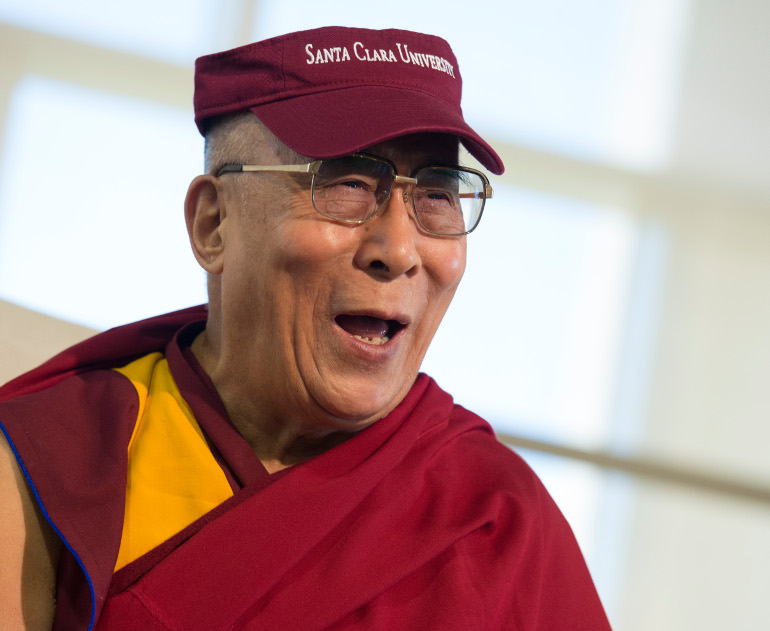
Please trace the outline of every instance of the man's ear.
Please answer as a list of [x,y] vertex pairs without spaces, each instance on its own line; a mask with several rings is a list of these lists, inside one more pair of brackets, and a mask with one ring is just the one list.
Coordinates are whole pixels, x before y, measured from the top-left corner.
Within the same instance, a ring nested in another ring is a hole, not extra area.
[[221,274],[224,263],[224,240],[222,232],[226,218],[224,199],[219,181],[211,175],[199,175],[190,184],[185,201],[185,219],[189,238],[195,257],[204,270],[211,274]]

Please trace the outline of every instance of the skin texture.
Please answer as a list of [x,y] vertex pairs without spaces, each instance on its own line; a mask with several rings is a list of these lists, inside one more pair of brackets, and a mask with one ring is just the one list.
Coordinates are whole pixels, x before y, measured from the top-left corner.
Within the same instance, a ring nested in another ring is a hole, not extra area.
[[55,581],[61,544],[41,514],[4,437],[0,434],[0,534],[0,626],[10,631],[26,629],[32,631],[51,629],[55,607]]
[[[312,458],[387,415],[404,397],[413,383],[425,353],[464,273],[466,252],[465,237],[434,237],[419,230],[410,201],[404,202],[404,188],[399,184],[378,216],[361,225],[344,224],[321,217],[312,206],[309,177],[281,173],[201,175],[190,186],[186,202],[187,226],[195,256],[209,275],[210,316],[206,329],[193,344],[193,351],[213,381],[231,418],[270,472]],[[421,164],[456,162],[457,140],[447,136],[425,135],[403,137],[365,150],[394,161],[400,174],[409,174]],[[333,320],[340,313],[373,315],[403,322],[407,326],[384,346],[370,346],[343,331]],[[229,161],[262,164],[283,164],[274,140],[261,125],[244,125],[236,136],[252,135],[247,146],[256,148],[253,155],[233,155]]]

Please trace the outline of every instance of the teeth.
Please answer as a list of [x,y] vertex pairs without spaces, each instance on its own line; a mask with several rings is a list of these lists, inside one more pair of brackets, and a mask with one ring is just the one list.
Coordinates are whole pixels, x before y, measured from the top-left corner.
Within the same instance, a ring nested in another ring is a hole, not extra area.
[[389,341],[390,338],[386,336],[384,337],[377,337],[373,338],[365,337],[358,335],[353,336],[366,343],[374,345],[382,345]]

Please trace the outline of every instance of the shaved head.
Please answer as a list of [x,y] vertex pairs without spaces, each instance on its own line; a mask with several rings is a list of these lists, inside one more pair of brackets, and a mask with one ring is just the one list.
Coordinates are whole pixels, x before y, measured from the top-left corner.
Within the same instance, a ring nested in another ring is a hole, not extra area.
[[309,162],[310,158],[298,154],[282,143],[255,115],[248,111],[244,111],[235,114],[212,119],[208,124],[205,136],[204,157],[205,173],[215,175],[222,166],[231,163],[259,163],[263,160],[279,158],[278,164],[291,164]]

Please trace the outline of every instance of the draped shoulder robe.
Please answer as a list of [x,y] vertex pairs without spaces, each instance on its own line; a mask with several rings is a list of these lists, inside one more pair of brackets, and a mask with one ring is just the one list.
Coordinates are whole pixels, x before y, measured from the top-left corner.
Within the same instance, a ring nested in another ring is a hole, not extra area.
[[[326,453],[270,477],[231,424],[210,382],[177,336],[180,329],[205,319],[205,309],[193,308],[109,331],[83,342],[0,389],[0,423],[45,516],[65,545],[59,572],[55,629],[207,630],[436,629],[604,630],[610,628],[572,532],[540,481],[517,455],[498,442],[487,422],[459,406],[428,377],[421,374],[405,399],[391,414]],[[149,549],[117,567],[128,514],[129,448],[144,404],[135,384],[116,368],[158,351],[167,359],[171,374],[229,488],[220,503]]]

